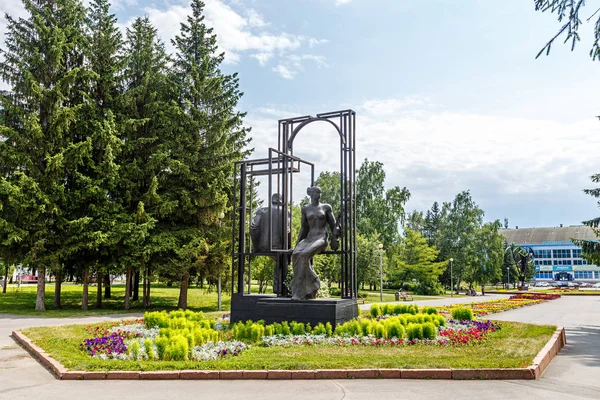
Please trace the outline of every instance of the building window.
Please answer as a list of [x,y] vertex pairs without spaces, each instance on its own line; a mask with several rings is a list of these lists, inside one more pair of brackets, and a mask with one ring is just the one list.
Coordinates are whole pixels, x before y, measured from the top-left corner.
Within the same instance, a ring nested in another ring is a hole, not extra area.
[[551,250],[535,250],[534,253],[534,258],[538,259],[545,258],[551,258]]
[[552,251],[553,255],[553,258],[570,258],[571,256],[571,250],[569,249],[560,249],[558,250],[554,250]]
[[572,262],[572,260],[554,260],[554,265],[573,265]]
[[552,279],[552,272],[547,272],[543,271],[541,272],[537,272],[535,276],[536,279]]
[[581,256],[582,250],[580,249],[574,249],[573,248],[572,253],[573,258],[581,258]]

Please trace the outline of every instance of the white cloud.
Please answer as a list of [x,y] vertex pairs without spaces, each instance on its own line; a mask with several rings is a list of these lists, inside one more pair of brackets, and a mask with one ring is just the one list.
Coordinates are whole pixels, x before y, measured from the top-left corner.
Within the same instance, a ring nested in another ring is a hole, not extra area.
[[308,43],[309,43],[309,47],[312,48],[318,45],[325,44],[329,42],[327,39],[323,39],[309,38]]
[[335,5],[338,6],[344,5],[349,3],[352,1],[350,0],[335,0]]
[[271,52],[262,52],[264,53],[259,53],[251,54],[250,57],[257,59],[260,65],[263,66],[267,65],[269,61],[273,56],[274,54]]
[[[219,50],[225,52],[225,62],[234,64],[239,62],[245,54],[257,60],[261,66],[265,66],[275,58],[287,57],[297,51],[303,46],[313,46],[326,43],[326,39],[318,39],[274,30],[255,9],[243,9],[245,17],[221,0],[213,0],[205,4],[205,21],[208,27],[212,27],[217,35]],[[172,5],[167,9],[161,9],[154,7],[145,8],[144,11],[154,25],[159,28],[159,34],[170,50],[170,40],[178,32],[180,23],[184,21],[191,12],[191,8],[178,5]],[[284,69],[277,67],[272,69],[281,74],[285,69],[289,70],[288,76],[296,75],[300,70],[291,71],[290,67],[284,65]],[[243,8],[242,4],[233,3],[238,6]],[[125,25],[130,26],[132,20]]]
[[293,79],[298,74],[305,71],[304,64],[307,60],[312,62],[319,68],[330,66],[325,62],[325,57],[312,54],[305,54],[297,55],[293,54],[281,59],[280,64],[275,68],[272,69],[286,79]]
[[292,70],[287,67],[283,65],[279,64],[277,67],[273,67],[272,70],[277,73],[285,79],[289,79],[290,80],[294,78],[297,73],[297,71]]
[[[504,117],[447,110],[426,98],[418,97],[371,99],[354,108],[357,112],[357,162],[361,163],[366,158],[383,162],[385,167],[388,185],[406,186],[412,193],[407,209],[428,210],[433,202],[451,201],[458,192],[469,189],[485,211],[488,208],[502,211],[510,201],[535,210],[536,204],[529,205],[525,199],[535,199],[539,202],[582,195],[580,189],[592,186],[587,178],[598,170],[597,148],[600,144],[600,127],[596,119],[567,123],[545,120]],[[295,143],[295,154],[316,164],[318,174],[321,170],[335,170],[339,169],[338,140],[333,130],[326,124],[311,124],[302,131]],[[252,126],[256,157],[263,157],[267,148],[277,145],[277,119],[306,114],[304,112],[290,113],[271,106],[250,112],[247,122]]]

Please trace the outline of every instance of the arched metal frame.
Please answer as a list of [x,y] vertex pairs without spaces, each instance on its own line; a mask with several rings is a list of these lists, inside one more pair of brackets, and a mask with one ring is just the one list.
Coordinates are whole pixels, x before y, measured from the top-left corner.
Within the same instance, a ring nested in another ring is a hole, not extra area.
[[[341,267],[341,297],[353,299],[357,298],[356,243],[356,179],[355,124],[356,114],[352,109],[319,114],[315,117],[305,116],[279,120],[278,139],[278,149],[269,149],[269,159],[249,160],[236,163],[234,170],[234,207],[232,241],[232,293],[244,294],[244,275],[246,268],[246,262],[253,255],[291,254],[291,245],[286,235],[283,249],[274,250],[270,238],[271,252],[263,254],[246,252],[245,245],[246,241],[247,211],[246,205],[248,199],[246,195],[248,177],[255,175],[269,175],[269,219],[271,215],[270,197],[274,193],[279,193],[286,210],[291,214],[293,201],[293,174],[299,172],[302,164],[310,165],[311,173],[311,184],[314,184],[314,165],[294,156],[293,146],[299,132],[307,125],[318,121],[330,123],[339,135],[340,173],[340,210],[333,210],[340,215],[340,248],[336,251],[327,251],[323,254],[339,255]],[[282,228],[280,232],[287,232],[289,227],[288,218],[281,217]],[[279,257],[281,261],[287,263],[288,257]],[[279,281],[283,282],[283,275]]]

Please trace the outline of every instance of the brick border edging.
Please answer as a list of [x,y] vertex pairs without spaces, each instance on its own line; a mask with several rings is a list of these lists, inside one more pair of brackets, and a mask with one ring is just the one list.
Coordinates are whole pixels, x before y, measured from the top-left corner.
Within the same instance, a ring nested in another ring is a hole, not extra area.
[[464,380],[468,379],[497,380],[526,380],[539,379],[552,360],[567,342],[564,327],[558,327],[551,338],[534,359],[532,365],[526,368],[493,368],[471,369],[345,369],[319,370],[194,370],[168,371],[69,371],[61,364],[50,356],[19,331],[13,331],[12,335],[15,340],[35,357],[59,379],[64,380],[102,380],[109,379],[132,380],[204,380],[208,379],[231,380],[265,379],[272,380],[323,379],[374,379],[378,378],[391,379],[445,379]]

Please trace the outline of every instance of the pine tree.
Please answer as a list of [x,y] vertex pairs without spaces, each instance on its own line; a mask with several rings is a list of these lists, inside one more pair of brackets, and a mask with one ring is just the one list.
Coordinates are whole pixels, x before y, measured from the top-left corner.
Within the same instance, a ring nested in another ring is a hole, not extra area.
[[226,210],[231,194],[231,179],[233,162],[242,159],[248,130],[242,126],[243,113],[237,111],[236,106],[242,94],[239,90],[237,74],[225,75],[219,70],[225,54],[217,54],[216,34],[205,25],[203,12],[204,2],[193,0],[191,4],[192,13],[181,26],[180,34],[172,41],[176,49],[174,64],[181,111],[177,125],[177,136],[171,148],[172,159],[169,174],[169,187],[162,195],[178,204],[169,217],[170,222],[176,221],[177,231],[169,229],[178,244],[177,257],[179,270],[182,275],[178,307],[187,308],[187,290],[190,278],[201,263],[210,265],[217,275],[227,264],[227,230],[218,217]]
[[0,169],[0,241],[10,248],[12,252],[20,254],[24,263],[38,271],[36,310],[45,310],[45,282],[47,266],[60,269],[61,258],[68,257],[69,249],[65,247],[65,240],[74,227],[85,221],[72,220],[67,212],[68,184],[73,172],[83,163],[82,159],[89,148],[89,143],[74,141],[73,125],[80,113],[83,99],[78,89],[78,82],[85,78],[85,71],[81,65],[83,60],[81,50],[83,44],[82,29],[84,9],[80,1],[23,0],[24,7],[29,14],[29,18],[16,20],[7,15],[8,24],[5,49],[1,50],[0,77],[11,86],[11,94],[2,98],[2,107],[5,111],[6,127],[0,127]]

